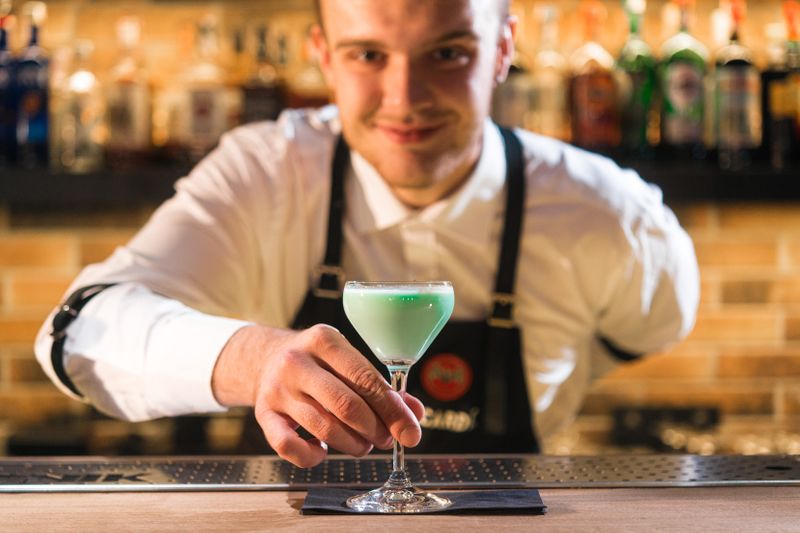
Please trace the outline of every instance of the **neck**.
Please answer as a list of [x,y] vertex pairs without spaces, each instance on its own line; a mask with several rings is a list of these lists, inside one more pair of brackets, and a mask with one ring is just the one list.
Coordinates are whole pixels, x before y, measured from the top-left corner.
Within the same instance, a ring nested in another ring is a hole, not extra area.
[[469,177],[477,165],[481,155],[484,135],[480,135],[467,154],[463,161],[452,166],[452,170],[429,186],[423,187],[410,187],[392,186],[391,190],[398,199],[407,206],[413,208],[424,208],[448,196],[457,190]]

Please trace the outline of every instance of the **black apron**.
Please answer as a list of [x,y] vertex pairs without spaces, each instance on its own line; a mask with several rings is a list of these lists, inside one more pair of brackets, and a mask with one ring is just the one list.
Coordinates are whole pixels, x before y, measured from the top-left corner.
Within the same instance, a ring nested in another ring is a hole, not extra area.
[[[525,198],[524,161],[520,142],[511,131],[501,128],[507,166],[505,219],[492,310],[487,319],[475,321],[450,321],[409,374],[407,390],[422,401],[427,410],[421,443],[410,451],[414,453],[539,453],[539,445],[534,432],[523,363],[520,331],[513,322],[514,285]],[[346,318],[342,304],[342,292],[345,276],[340,264],[343,240],[342,221],[344,210],[344,180],[349,161],[349,149],[341,136],[334,151],[327,243],[324,263],[315,272],[315,285],[309,291],[292,325],[293,329],[303,329],[323,322],[335,327],[385,375],[385,366],[377,360]],[[240,451],[244,453],[271,453],[270,449],[252,413],[246,420]]]

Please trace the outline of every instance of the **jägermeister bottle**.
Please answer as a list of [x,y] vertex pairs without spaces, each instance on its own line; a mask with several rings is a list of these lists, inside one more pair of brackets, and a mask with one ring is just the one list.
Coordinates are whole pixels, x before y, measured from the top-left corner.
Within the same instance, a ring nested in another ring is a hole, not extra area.
[[681,24],[679,32],[665,41],[661,50],[662,61],[659,67],[659,79],[661,99],[661,145],[669,152],[676,152],[698,158],[705,158],[705,149],[703,141],[705,113],[704,79],[707,72],[708,52],[704,45],[689,33],[689,9],[693,0],[673,0],[679,5],[681,16]]
[[617,63],[620,73],[620,96],[622,103],[622,148],[628,154],[645,157],[651,149],[648,140],[648,129],[655,85],[655,74],[656,62],[649,47],[641,37],[640,32],[642,19],[646,6],[646,0],[623,0],[630,24],[630,33],[620,53]]

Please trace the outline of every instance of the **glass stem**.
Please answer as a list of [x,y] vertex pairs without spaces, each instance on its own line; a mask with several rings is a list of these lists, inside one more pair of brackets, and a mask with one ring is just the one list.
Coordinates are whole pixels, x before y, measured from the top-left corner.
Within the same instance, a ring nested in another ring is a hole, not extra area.
[[[394,439],[393,446],[393,477],[400,475],[405,477],[405,469],[404,446],[396,439]],[[391,383],[393,390],[401,394],[405,392],[408,372],[408,367],[395,367],[391,369]]]

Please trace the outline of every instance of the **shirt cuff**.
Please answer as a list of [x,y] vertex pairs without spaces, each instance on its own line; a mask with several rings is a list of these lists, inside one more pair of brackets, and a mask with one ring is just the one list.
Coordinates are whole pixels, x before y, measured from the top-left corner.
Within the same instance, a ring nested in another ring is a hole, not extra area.
[[228,409],[216,400],[211,385],[212,374],[219,355],[231,336],[239,329],[251,323],[245,321],[214,316],[187,309],[185,312],[162,319],[152,330],[148,351],[148,359],[145,364],[147,403],[156,408],[160,416],[174,416],[188,413],[205,412],[220,412]]

